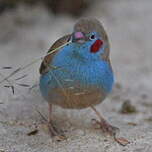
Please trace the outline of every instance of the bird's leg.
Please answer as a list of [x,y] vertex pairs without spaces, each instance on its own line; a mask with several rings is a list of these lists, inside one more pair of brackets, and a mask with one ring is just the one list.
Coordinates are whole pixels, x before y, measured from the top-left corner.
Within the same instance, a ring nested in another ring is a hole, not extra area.
[[115,136],[117,131],[119,131],[119,128],[115,127],[116,126],[113,126],[106,121],[96,109],[92,106],[91,105],[91,109],[96,113],[100,120],[98,121],[99,120],[95,120],[96,124],[98,124],[99,125],[103,132],[107,133],[112,136]]
[[56,138],[58,142],[59,141],[66,139],[65,138],[65,137],[63,134],[62,136],[60,132],[59,134],[59,132],[53,124],[52,117],[52,104],[49,103],[49,111],[48,122],[48,126],[49,132],[52,138],[53,137],[58,137]]
[[49,109],[48,122],[48,126],[49,132],[51,136],[57,136],[58,134],[57,130],[54,126],[52,120],[52,104],[49,103]]
[[124,146],[130,143],[128,140],[122,137],[118,138],[116,136],[117,131],[119,131],[119,128],[118,128],[114,126],[113,126],[106,121],[96,109],[92,106],[91,105],[91,109],[96,113],[100,120],[98,121],[99,120],[95,120],[96,124],[98,124],[102,130],[104,132],[105,132],[114,137],[115,141],[121,145]]

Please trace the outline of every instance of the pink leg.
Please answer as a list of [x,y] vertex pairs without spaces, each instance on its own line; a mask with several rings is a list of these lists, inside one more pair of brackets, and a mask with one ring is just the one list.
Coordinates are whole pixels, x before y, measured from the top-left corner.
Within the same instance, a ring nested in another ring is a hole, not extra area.
[[59,132],[55,127],[53,124],[52,119],[52,104],[49,103],[49,111],[48,122],[48,126],[49,132],[52,137],[57,137],[56,140],[59,141],[66,139],[64,135],[60,135],[62,134],[60,133]]
[[112,136],[115,136],[117,131],[119,131],[119,129],[118,128],[111,125],[106,121],[96,109],[92,106],[91,105],[91,109],[96,113],[100,120],[101,121],[95,120],[98,125],[99,125],[103,132],[107,133]]
[[52,104],[49,104],[49,111],[48,122],[48,126],[49,132],[51,136],[57,136],[58,134],[58,133],[52,122]]
[[128,140],[122,137],[118,138],[117,139],[116,134],[119,130],[119,128],[118,128],[114,126],[113,126],[106,121],[96,109],[92,106],[91,105],[91,109],[96,113],[100,120],[101,121],[95,120],[96,122],[96,124],[98,124],[102,130],[103,132],[107,133],[112,136],[113,136],[116,142],[123,146],[127,145],[129,142]]

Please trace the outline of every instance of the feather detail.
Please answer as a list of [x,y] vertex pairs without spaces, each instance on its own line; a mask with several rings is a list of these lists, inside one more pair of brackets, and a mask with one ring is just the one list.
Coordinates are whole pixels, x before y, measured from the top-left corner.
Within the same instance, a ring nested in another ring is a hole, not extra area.
[[[47,55],[42,62],[40,66],[39,72],[41,73],[39,74],[43,74],[47,72],[48,72],[48,71],[50,67],[47,66],[50,64],[50,63],[53,57],[56,53],[56,52],[60,51],[59,50],[54,53]],[[67,34],[69,35],[66,35],[57,40],[50,48],[48,51],[48,53],[49,53],[56,48],[57,48],[69,41],[71,37],[71,34]]]

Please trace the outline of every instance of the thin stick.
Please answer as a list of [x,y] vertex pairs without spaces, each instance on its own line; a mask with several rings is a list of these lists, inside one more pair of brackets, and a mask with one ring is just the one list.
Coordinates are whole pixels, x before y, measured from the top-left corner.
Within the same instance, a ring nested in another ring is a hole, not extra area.
[[57,48],[56,48],[50,52],[48,53],[47,54],[47,55],[42,56],[36,59],[35,59],[31,62],[26,65],[24,65],[12,72],[11,74],[6,77],[1,81],[0,80],[0,84],[4,82],[4,81],[8,81],[8,79],[17,73],[24,70],[25,69],[30,66],[36,63],[40,60],[42,60],[49,55],[52,54],[60,49],[66,45],[71,43],[72,42],[69,42],[65,43],[66,44],[60,46]]
[[39,111],[35,108],[36,111],[41,117],[45,122],[48,122],[44,115]]
[[[14,87],[13,83],[15,83],[16,85],[16,83],[9,80],[5,78],[6,80],[4,81],[7,81],[9,85],[9,87],[11,87],[13,95],[16,88],[20,93],[20,90],[19,89]],[[4,75],[0,73],[0,76],[4,78],[5,76]],[[25,97],[22,93],[22,95],[26,100],[26,95]]]
[[27,74],[24,75],[15,79],[15,81],[20,80],[28,76]]
[[[52,76],[53,76],[57,83],[61,88],[63,93],[67,98],[68,100],[68,97],[66,93],[62,84],[61,83],[56,77],[52,71],[50,71]],[[50,77],[50,75],[48,76]],[[51,79],[52,78],[50,78],[50,79]]]
[[[13,95],[14,93],[14,87],[11,82],[7,79],[5,80],[9,83],[9,87],[11,87]],[[1,76],[4,77],[6,77],[4,75],[0,73]]]

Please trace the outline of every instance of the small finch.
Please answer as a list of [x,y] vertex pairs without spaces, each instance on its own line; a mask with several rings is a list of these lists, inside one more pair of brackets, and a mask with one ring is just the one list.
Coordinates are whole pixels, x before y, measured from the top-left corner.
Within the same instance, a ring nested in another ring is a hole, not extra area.
[[[52,136],[56,136],[61,135],[54,126],[52,120],[52,105],[57,105],[64,108],[73,109],[81,109],[89,107],[97,114],[100,119],[95,121],[100,127],[103,131],[109,134],[114,137],[118,128],[111,125],[105,120],[95,108],[94,106],[100,104],[112,90],[114,82],[114,77],[110,60],[109,55],[110,51],[109,47],[109,43],[107,35],[101,23],[97,19],[91,18],[82,18],[75,24],[72,33],[64,36],[57,40],[52,46],[49,51],[50,52],[54,49],[59,47],[67,42],[71,42],[66,45],[54,53],[50,54],[46,56],[41,64],[40,69],[40,90],[44,99],[48,102],[49,106],[49,117],[48,124],[49,130]],[[116,140],[122,144],[126,140],[121,138]]]

